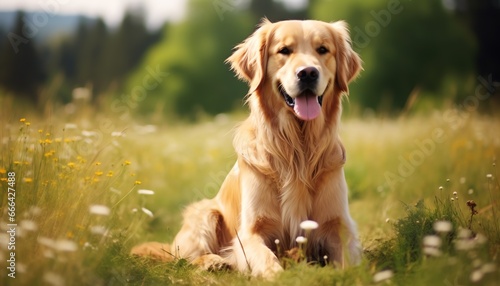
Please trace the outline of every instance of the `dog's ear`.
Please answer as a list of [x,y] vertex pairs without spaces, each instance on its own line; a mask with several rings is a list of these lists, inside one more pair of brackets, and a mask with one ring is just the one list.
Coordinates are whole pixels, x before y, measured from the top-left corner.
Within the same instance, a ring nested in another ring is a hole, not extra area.
[[243,42],[235,47],[233,54],[225,61],[231,65],[231,68],[239,78],[245,81],[249,84],[251,92],[258,88],[264,80],[266,75],[267,59],[267,42],[269,30],[272,24],[268,19],[263,18],[257,30]]
[[357,53],[352,49],[351,42],[347,25],[344,21],[338,21],[330,24],[336,43],[337,48],[336,55],[337,66],[336,83],[342,92],[348,93],[348,83],[354,79],[362,69],[361,60]]

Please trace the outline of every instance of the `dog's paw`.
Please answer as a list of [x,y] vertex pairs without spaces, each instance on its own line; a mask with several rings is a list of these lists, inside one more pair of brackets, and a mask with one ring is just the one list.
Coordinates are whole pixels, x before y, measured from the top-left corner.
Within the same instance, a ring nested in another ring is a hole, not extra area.
[[215,271],[227,269],[231,269],[228,263],[226,263],[226,260],[220,256],[215,254],[208,254],[199,257],[193,260],[192,264],[197,266],[202,269],[208,271]]
[[249,260],[249,264],[252,276],[256,277],[260,277],[266,280],[273,280],[279,273],[283,271],[283,268],[280,263],[277,257],[269,250],[268,253],[262,253],[262,256],[257,260]]
[[362,249],[361,245],[358,240],[354,240],[350,242],[348,246],[348,250],[349,250],[347,259],[348,265],[352,266],[356,266],[360,264],[362,260]]
[[258,269],[258,271],[253,271],[252,274],[254,276],[259,276],[267,280],[273,280],[279,273],[283,271],[283,269],[279,262],[274,262],[269,264],[268,264],[263,268]]

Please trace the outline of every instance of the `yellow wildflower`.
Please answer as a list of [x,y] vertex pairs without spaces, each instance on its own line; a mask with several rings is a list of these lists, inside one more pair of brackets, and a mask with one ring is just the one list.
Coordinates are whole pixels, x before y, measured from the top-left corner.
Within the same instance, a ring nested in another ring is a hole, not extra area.
[[95,165],[97,166],[99,166],[103,163],[99,162],[96,162]]
[[74,162],[71,162],[67,163],[67,166],[71,168],[74,168],[75,167],[75,163]]
[[44,156],[46,157],[50,157],[54,155],[55,153],[55,151],[54,150],[50,150],[50,151],[45,153]]
[[109,171],[106,176],[108,177],[112,177],[113,175],[113,171]]
[[34,180],[31,178],[23,178],[23,181],[27,183],[30,183]]
[[131,161],[127,160],[125,160],[123,165],[131,165]]
[[137,185],[143,184],[142,183],[142,182],[138,180],[136,180],[134,184]]
[[29,122],[25,122],[26,127],[27,126],[30,126],[32,124]]
[[24,118],[20,118],[20,122],[25,122],[27,120]]
[[43,129],[39,129],[38,132],[38,133],[42,133],[43,131]]
[[102,171],[96,171],[95,174],[96,176],[100,176],[104,174],[103,173]]
[[4,168],[0,168],[0,174],[5,174],[6,173],[6,169]]

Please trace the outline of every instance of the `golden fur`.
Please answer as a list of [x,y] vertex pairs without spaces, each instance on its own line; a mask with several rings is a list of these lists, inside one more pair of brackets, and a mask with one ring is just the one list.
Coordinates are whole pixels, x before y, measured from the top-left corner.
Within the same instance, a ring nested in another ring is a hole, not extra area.
[[[234,53],[227,60],[239,78],[249,83],[250,89],[247,100],[250,108],[250,116],[238,127],[233,145],[239,157],[215,198],[194,203],[185,210],[183,226],[171,245],[152,242],[137,246],[132,249],[132,254],[150,256],[167,261],[175,257],[182,257],[206,269],[226,265],[244,272],[249,271],[252,275],[270,278],[283,269],[276,256],[275,240],[279,238],[281,250],[296,248],[296,237],[304,234],[299,225],[303,220],[313,220],[319,223],[319,228],[312,231],[308,238],[308,259],[322,260],[324,255],[341,266],[359,263],[361,252],[355,224],[349,213],[346,184],[343,171],[345,152],[338,135],[342,95],[348,92],[348,83],[355,78],[361,68],[361,62],[357,54],[352,50],[345,22],[328,23],[317,21],[285,21],[274,23],[264,19],[259,28],[248,38],[236,47]],[[300,88],[299,73],[303,69],[311,79],[306,88]]]

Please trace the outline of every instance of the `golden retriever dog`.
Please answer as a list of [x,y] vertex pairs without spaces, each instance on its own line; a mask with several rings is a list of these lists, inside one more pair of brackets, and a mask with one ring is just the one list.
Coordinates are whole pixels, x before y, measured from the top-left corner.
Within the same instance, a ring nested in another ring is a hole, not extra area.
[[300,227],[301,221],[312,220],[320,225],[309,233],[306,252],[308,259],[323,262],[324,256],[328,256],[328,261],[340,267],[360,263],[361,251],[355,223],[349,213],[347,188],[343,168],[346,158],[345,150],[338,136],[342,96],[348,92],[348,83],[353,80],[361,69],[361,59],[352,49],[346,24],[342,21],[331,23],[310,20],[302,21],[285,21],[272,23],[265,18],[257,30],[247,39],[236,47],[233,53],[227,60],[238,77],[247,82],[250,88],[247,100],[251,114],[237,129],[234,140],[234,147],[238,156],[237,162],[227,176],[215,198],[202,200],[185,208],[183,225],[171,245],[151,242],[134,247],[131,254],[142,256],[147,256],[166,261],[181,257],[205,269],[226,265],[254,276],[272,278],[283,269],[277,256],[277,238],[281,251],[297,247],[296,237],[306,234]]

